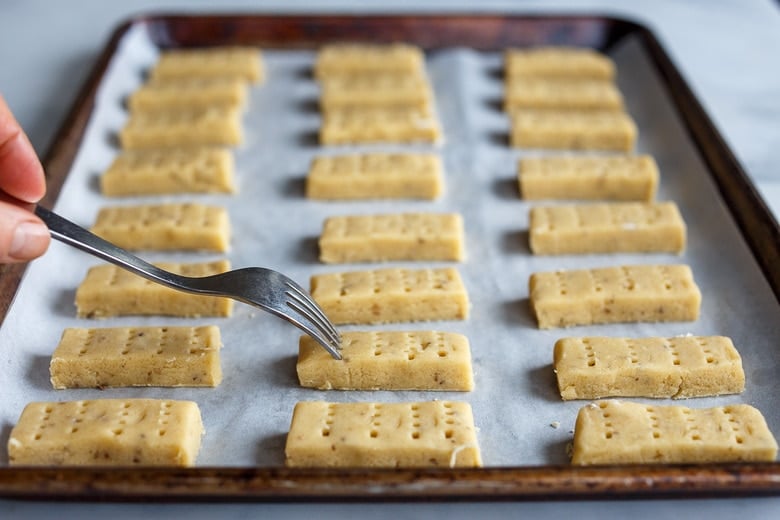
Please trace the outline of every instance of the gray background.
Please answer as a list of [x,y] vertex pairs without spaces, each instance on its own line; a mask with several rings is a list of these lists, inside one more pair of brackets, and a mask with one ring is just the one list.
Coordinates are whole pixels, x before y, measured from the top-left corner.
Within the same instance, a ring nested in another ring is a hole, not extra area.
[[[606,13],[635,19],[653,29],[776,214],[780,211],[780,127],[777,123],[780,112],[780,15],[777,4],[768,0],[617,2],[587,0],[577,1],[453,2],[426,0],[384,2],[331,2],[323,0],[276,2],[225,2],[214,8],[214,2],[126,0],[121,3],[80,0],[71,2],[4,0],[0,7],[0,89],[39,152],[44,152],[107,38],[119,22],[131,15],[151,11],[164,11],[343,12],[423,12],[427,11],[532,13],[537,12]],[[469,504],[297,505],[156,505],[42,504],[0,500],[0,518],[80,518],[87,514],[123,518],[179,518],[251,518],[262,516],[295,518],[303,515],[332,518],[356,515],[388,518],[453,517],[559,516],[575,514],[584,518],[669,517],[673,514],[692,517],[731,518],[742,515],[758,518],[780,517],[780,498],[657,501]]]

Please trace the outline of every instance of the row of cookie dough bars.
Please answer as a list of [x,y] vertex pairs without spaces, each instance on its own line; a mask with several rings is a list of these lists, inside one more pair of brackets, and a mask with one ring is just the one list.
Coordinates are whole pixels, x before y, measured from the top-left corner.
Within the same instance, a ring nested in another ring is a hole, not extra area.
[[[435,402],[398,404],[301,402],[296,406],[285,450],[287,466],[470,467],[482,465],[469,404]],[[319,52],[314,71],[321,87],[322,143],[439,141],[442,134],[434,117],[432,90],[424,71],[424,56],[419,48],[401,44],[384,46],[366,45],[328,45]],[[469,339],[459,334],[428,330],[419,331],[343,331],[342,361],[334,360],[308,337],[301,337],[297,369],[300,386],[328,390],[430,390],[469,391],[474,388]],[[468,296],[456,269],[381,269],[311,277],[311,294],[334,323],[376,323],[463,319],[468,315]],[[462,260],[464,253],[462,220],[458,214],[408,213],[400,214],[331,217],[325,221],[319,243],[321,262],[330,263],[400,260]],[[313,160],[306,188],[307,198],[330,200],[391,198],[435,199],[443,189],[441,160],[432,154],[373,154],[319,157]]]
[[[196,403],[152,400],[99,400],[59,403],[31,403],[24,411],[9,440],[9,458],[12,464],[192,465],[199,449],[202,423]],[[120,134],[120,143],[126,148],[235,144],[240,141],[239,112],[247,103],[247,82],[260,80],[261,70],[258,52],[247,48],[164,52],[151,72],[149,81],[126,100],[132,116]],[[132,386],[217,386],[222,379],[219,352],[222,345],[218,328],[213,326],[178,327],[66,328],[49,364],[53,388]],[[128,249],[167,249],[226,251],[229,243],[229,223],[225,209],[192,203],[111,208],[101,209],[92,231]],[[102,193],[112,196],[191,192],[230,192],[234,191],[232,155],[219,148],[192,148],[184,150],[129,151],[119,155],[101,179]],[[187,296],[149,283],[115,267],[103,265],[91,269],[77,291],[76,303],[80,316],[98,317],[125,314],[229,315],[233,303],[223,299]],[[227,269],[223,262],[203,266],[165,265],[161,267],[196,276]]]
[[261,55],[257,49],[248,47],[221,47],[208,49],[176,50],[163,52],[149,73],[149,81],[128,97],[129,119],[119,133],[119,143],[124,150],[150,149],[186,146],[235,146],[242,142],[241,112],[246,105],[248,83],[260,81],[263,77]]
[[514,147],[527,148],[539,148],[631,151],[634,147],[637,135],[636,123],[624,110],[623,97],[614,82],[615,66],[610,58],[594,50],[563,47],[539,47],[528,49],[510,49],[505,52],[505,95],[504,108],[511,118],[510,144]]
[[101,191],[107,196],[116,196],[185,193],[232,193],[235,189],[232,154],[220,146],[239,145],[242,139],[241,112],[248,104],[248,85],[263,80],[262,56],[257,49],[245,47],[219,47],[206,49],[164,51],[150,71],[148,81],[128,97],[129,120],[119,135],[123,150],[101,177]]
[[336,145],[383,142],[392,143],[425,142],[434,143],[442,141],[441,125],[436,114],[432,88],[425,72],[424,54],[420,48],[405,44],[357,44],[341,43],[326,45],[319,50],[314,67],[314,75],[320,85],[320,103],[322,120],[319,137],[322,145]]
[[[652,204],[658,184],[658,168],[650,156],[617,156],[613,157],[549,157],[521,159],[518,172],[521,197],[528,199],[596,199],[638,201],[633,203],[534,207],[530,212],[529,241],[533,254],[556,254],[660,251],[678,253],[685,247],[685,225],[674,203]],[[511,50],[506,55],[505,110],[514,113],[511,141],[514,146],[631,151],[636,134],[635,125],[626,114],[612,114],[623,109],[623,98],[613,82],[616,67],[608,57],[587,49],[544,48],[527,51]],[[556,343],[552,362],[563,399],[595,399],[605,397],[631,397],[680,398],[740,393],[746,381],[740,356],[728,337],[687,337],[669,338],[563,338]],[[609,402],[584,407],[576,421],[573,464],[774,460],[778,448],[759,412],[747,406],[699,411],[675,407],[647,407],[630,403]],[[534,274],[530,279],[531,305],[541,327],[633,321],[685,320],[698,318],[701,296],[686,266],[626,266],[619,268]],[[672,269],[680,273],[660,280],[653,280],[654,270]],[[730,415],[727,429],[709,419],[720,412]],[[750,440],[738,433],[746,422]],[[677,304],[661,294],[674,291]],[[649,410],[650,425],[642,424]],[[673,420],[681,413],[686,422]]]

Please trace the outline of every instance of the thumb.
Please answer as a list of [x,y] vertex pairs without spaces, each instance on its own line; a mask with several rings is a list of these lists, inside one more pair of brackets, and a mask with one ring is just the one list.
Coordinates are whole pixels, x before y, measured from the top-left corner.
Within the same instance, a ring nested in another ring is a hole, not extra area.
[[50,232],[44,223],[28,210],[6,201],[0,201],[0,263],[12,263],[28,261],[41,255],[47,250],[50,240]]

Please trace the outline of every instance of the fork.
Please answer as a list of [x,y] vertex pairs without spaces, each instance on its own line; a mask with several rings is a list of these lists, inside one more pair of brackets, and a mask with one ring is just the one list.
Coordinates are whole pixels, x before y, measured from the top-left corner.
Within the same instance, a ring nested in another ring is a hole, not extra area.
[[308,334],[330,353],[333,358],[340,359],[341,337],[320,307],[300,285],[277,271],[259,267],[243,268],[205,277],[187,277],[168,272],[149,263],[41,206],[36,206],[35,212],[47,225],[53,238],[107,261],[143,277],[174,289],[192,293],[228,297],[259,308],[286,320]]

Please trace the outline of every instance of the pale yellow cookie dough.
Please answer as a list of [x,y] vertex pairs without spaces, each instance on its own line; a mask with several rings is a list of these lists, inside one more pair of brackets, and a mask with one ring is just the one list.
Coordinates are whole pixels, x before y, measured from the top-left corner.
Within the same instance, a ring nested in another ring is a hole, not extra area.
[[375,262],[399,260],[426,261],[462,261],[465,254],[463,220],[459,214],[428,213],[402,213],[396,214],[339,216],[327,218],[324,223],[322,233],[319,240],[320,260],[325,263]]
[[574,199],[651,201],[655,198],[659,176],[657,164],[650,155],[617,155],[615,156],[563,156],[529,157],[521,159],[518,163],[518,180],[521,197],[528,200],[549,199]]
[[623,110],[623,97],[616,85],[610,81],[603,80],[535,77],[511,77],[505,82],[504,109],[510,113],[518,109],[534,108],[539,109],[580,109]]
[[454,268],[422,269],[418,270],[392,268],[327,274],[313,276],[311,280],[311,294],[334,324],[368,324],[441,320],[462,320],[468,318],[469,304],[467,292],[458,271]]
[[16,425],[11,431],[8,443],[9,463],[14,466],[193,466],[199,450],[203,428],[199,408],[195,402],[151,399],[99,399],[94,400],[55,402],[33,402],[25,407]]
[[680,406],[653,406],[623,401],[608,400],[588,405],[581,409],[577,417],[574,435],[572,465],[740,462],[774,461],[777,453],[777,444],[761,413],[751,406],[742,404],[704,409],[693,409]]
[[590,78],[606,80],[614,79],[616,68],[611,58],[602,53],[592,49],[561,46],[542,46],[527,49],[508,49],[505,53],[505,73],[507,78],[536,76],[551,77]]
[[349,403],[299,402],[295,407],[285,449],[285,465],[293,467],[384,467],[393,468],[426,467],[480,467],[482,463],[471,408],[468,403],[447,401],[432,401],[413,403]]
[[411,143],[415,142],[438,143],[443,139],[440,125],[434,113],[430,110],[404,106],[382,106],[378,107],[350,106],[330,109],[323,114],[319,137],[322,145],[339,145],[369,143]]
[[397,332],[393,331],[342,331],[342,360],[336,360],[308,335],[300,337],[297,373],[301,386],[329,390],[414,390],[471,391],[474,385],[470,349],[468,339],[460,334],[432,331]]
[[[175,290],[145,279],[113,265],[100,265],[90,268],[76,292],[75,301],[78,317],[99,318],[128,315],[162,315],[188,317],[213,316],[230,316],[233,306],[233,300],[221,297],[197,295]],[[221,273],[230,269],[230,263],[226,260],[212,262],[191,264],[173,263],[156,263],[158,267],[184,276],[201,277]]]
[[217,106],[211,106],[204,108],[169,110],[135,111],[131,113],[125,125],[120,131],[118,137],[121,148],[125,150],[148,149],[188,146],[233,146],[241,144],[243,137],[240,111],[236,108]]
[[434,199],[442,195],[444,183],[441,159],[434,154],[386,153],[368,153],[317,157],[312,162],[306,182],[306,196],[313,199],[336,200],[381,199]]
[[350,43],[346,42],[325,45],[318,51],[314,68],[314,74],[316,78],[321,80],[335,76],[373,74],[388,74],[419,75],[423,73],[425,64],[424,54],[419,47],[403,43],[381,44]]
[[408,106],[430,111],[433,107],[433,93],[427,78],[423,75],[373,74],[371,75],[355,75],[339,76],[326,79],[320,82],[320,105],[324,111],[347,106]]
[[571,337],[558,340],[554,347],[553,363],[562,399],[595,399],[605,397],[685,398],[739,393],[744,390],[745,378],[740,356],[730,339],[722,336],[681,336],[672,338]]
[[100,210],[91,231],[97,235],[123,248],[133,250],[180,250],[226,252],[230,244],[230,228],[229,217],[224,207],[203,205],[195,203],[172,203],[170,204],[107,207]]
[[248,94],[246,82],[237,77],[219,77],[215,78],[191,78],[150,81],[133,92],[128,98],[127,103],[130,111],[145,111],[206,108],[212,106],[223,106],[241,108],[246,105]]
[[529,239],[531,252],[540,255],[585,254],[629,252],[657,252],[682,253],[686,244],[686,227],[675,202],[656,203],[614,202],[610,203],[543,206],[535,206],[530,211],[529,222]]
[[194,147],[192,148],[134,151],[128,151],[119,153],[110,166],[100,178],[101,193],[113,197],[128,196],[190,193],[231,193],[235,191],[234,159],[229,149],[210,147]]
[[634,265],[628,266],[534,273],[529,280],[530,305],[541,329],[605,323],[628,322],[693,321],[698,319],[701,301],[701,293],[693,278],[690,268],[686,265]]
[[637,126],[631,117],[624,112],[599,110],[557,110],[535,109],[518,109],[512,113],[511,122],[510,142],[512,147],[581,150],[597,150],[629,152],[634,148],[637,136]]
[[50,371],[52,386],[57,389],[94,387],[151,386],[169,387],[192,386],[216,387],[222,380],[220,360],[221,338],[217,326],[181,327],[166,326],[159,327],[77,328],[67,328],[51,358]]
[[175,49],[162,52],[157,62],[150,71],[150,79],[155,80],[190,78],[213,78],[234,77],[254,83],[264,80],[262,54],[257,48],[249,47],[215,47],[198,49]]

